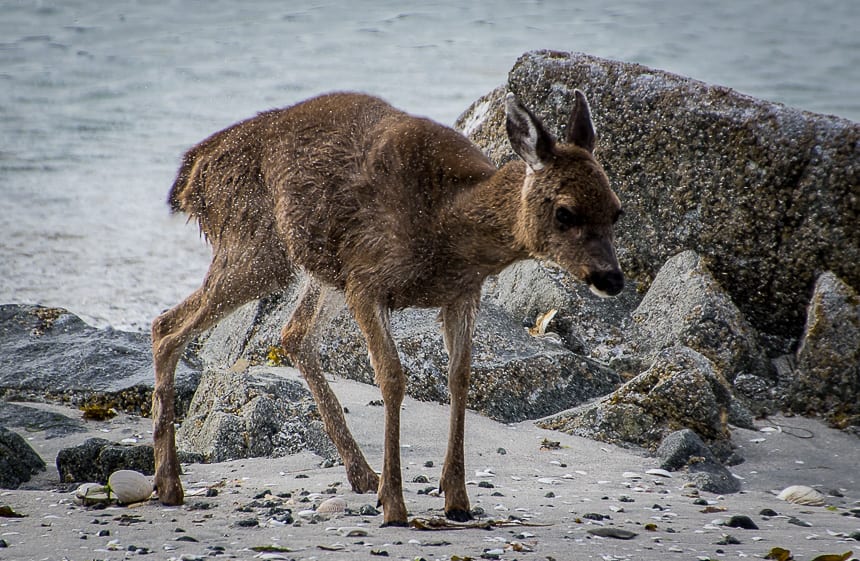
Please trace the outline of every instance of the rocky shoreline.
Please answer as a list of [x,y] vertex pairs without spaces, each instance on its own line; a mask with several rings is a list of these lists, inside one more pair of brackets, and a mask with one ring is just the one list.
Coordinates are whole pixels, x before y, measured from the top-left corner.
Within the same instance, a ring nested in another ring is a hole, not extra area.
[[[166,552],[169,557],[224,555],[277,559],[389,555],[401,558],[567,558],[567,547],[579,547],[583,557],[609,551],[618,558],[687,558],[750,552],[764,558],[768,544],[799,552],[841,553],[860,537],[860,484],[855,466],[860,464],[860,230],[857,225],[860,125],[842,119],[802,112],[652,69],[576,54],[541,51],[522,56],[504,86],[477,101],[459,119],[458,126],[498,163],[511,158],[501,122],[503,91],[514,91],[559,134],[574,86],[589,92],[602,149],[598,154],[626,208],[618,230],[619,258],[633,280],[619,299],[599,300],[552,264],[529,261],[512,266],[486,284],[475,337],[469,421],[480,426],[466,466],[476,466],[477,517],[507,536],[494,548],[471,530],[441,534],[447,546],[428,546],[408,531],[379,532],[372,514],[358,514],[373,499],[349,492],[306,387],[277,349],[281,327],[293,308],[300,286],[243,307],[197,340],[177,371],[177,408],[183,420],[176,438],[186,466],[186,485],[211,498],[173,510],[149,504],[132,512],[113,505],[97,516],[68,493],[82,482],[105,482],[112,471],[129,468],[151,475],[151,435],[146,418],[153,384],[148,335],[92,328],[66,310],[9,304],[0,306],[0,482],[11,510],[29,517],[7,519],[12,533],[2,541],[26,557],[40,550],[27,540],[43,534],[73,552],[70,541],[105,537],[77,525],[139,517],[127,525],[143,542],[107,544],[87,556]],[[416,482],[406,501],[419,522],[440,509],[426,483],[435,481],[445,442],[446,359],[434,311],[409,309],[392,314],[392,327],[408,377],[409,406],[421,423],[438,424],[439,434],[429,438],[418,426],[407,429],[426,452],[411,464]],[[373,464],[381,454],[371,368],[362,339],[339,294],[328,296],[329,320],[314,342]],[[825,495],[825,507],[774,505],[770,490],[809,485]],[[296,532],[302,545],[253,550],[262,528]],[[737,540],[728,514],[759,520],[760,541]],[[760,451],[775,443],[798,454],[795,465],[775,465]],[[814,524],[806,541],[781,523],[792,518]],[[318,513],[330,494],[346,500],[331,513]],[[621,497],[661,507],[632,512]],[[181,546],[161,534],[198,532]],[[808,442],[784,428],[795,425],[817,437]],[[511,443],[508,431],[524,433],[528,442]],[[318,549],[314,541],[344,546]],[[812,462],[821,473],[797,468]]]

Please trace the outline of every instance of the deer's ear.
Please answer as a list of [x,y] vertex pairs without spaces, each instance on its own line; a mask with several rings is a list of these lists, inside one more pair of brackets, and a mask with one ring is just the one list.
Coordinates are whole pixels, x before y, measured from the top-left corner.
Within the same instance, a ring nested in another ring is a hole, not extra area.
[[576,89],[574,93],[575,95],[575,104],[568,123],[565,141],[574,144],[591,152],[593,152],[595,146],[596,132],[591,117],[589,105],[585,95],[580,90]]
[[506,129],[509,140],[514,151],[535,171],[541,170],[551,160],[555,139],[544,128],[540,121],[523,105],[518,101],[513,93],[508,93],[505,100],[506,106]]

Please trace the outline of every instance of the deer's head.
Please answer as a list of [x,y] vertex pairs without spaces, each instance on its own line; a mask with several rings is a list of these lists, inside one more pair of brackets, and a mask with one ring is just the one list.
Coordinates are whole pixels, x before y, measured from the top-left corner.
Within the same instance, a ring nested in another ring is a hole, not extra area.
[[611,188],[602,167],[593,156],[596,135],[585,94],[575,89],[575,104],[568,123],[564,142],[558,142],[534,115],[510,93],[506,97],[507,133],[513,150],[526,162],[526,172],[522,186],[517,227],[517,236],[533,256],[552,259],[588,285],[599,296],[615,296],[623,289],[624,279],[616,258],[613,226],[622,213],[620,201]]

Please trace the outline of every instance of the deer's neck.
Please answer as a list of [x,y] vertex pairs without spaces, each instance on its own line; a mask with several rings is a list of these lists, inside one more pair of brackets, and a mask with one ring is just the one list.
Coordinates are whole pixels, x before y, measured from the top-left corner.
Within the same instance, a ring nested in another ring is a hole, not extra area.
[[525,166],[520,160],[507,164],[490,177],[459,196],[452,206],[448,220],[452,246],[465,263],[469,263],[477,269],[476,273],[485,275],[494,274],[514,262],[529,257],[529,253],[520,233],[519,220],[522,184],[525,178]]

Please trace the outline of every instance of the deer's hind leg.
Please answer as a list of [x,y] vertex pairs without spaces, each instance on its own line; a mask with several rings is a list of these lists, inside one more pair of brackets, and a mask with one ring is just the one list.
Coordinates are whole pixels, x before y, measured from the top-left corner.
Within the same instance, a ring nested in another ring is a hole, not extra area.
[[290,320],[282,330],[282,346],[304,376],[316,403],[323,421],[326,432],[334,443],[345,465],[348,480],[354,492],[361,493],[376,491],[378,487],[379,477],[369,465],[349,430],[340,403],[326,380],[319,363],[319,358],[308,337],[318,325],[322,324],[331,310],[326,309],[326,299],[329,289],[321,286],[313,279],[309,277]]
[[216,252],[203,285],[178,305],[156,318],[152,326],[152,337],[155,383],[152,400],[153,433],[155,462],[155,483],[161,503],[168,505],[182,504],[184,495],[179,478],[179,465],[175,444],[174,371],[186,346],[191,339],[243,304],[266,295],[285,285],[289,277],[288,268],[279,268],[276,275],[271,267],[261,266],[257,259],[261,254],[249,248],[237,260],[232,252],[229,259],[226,252]]

